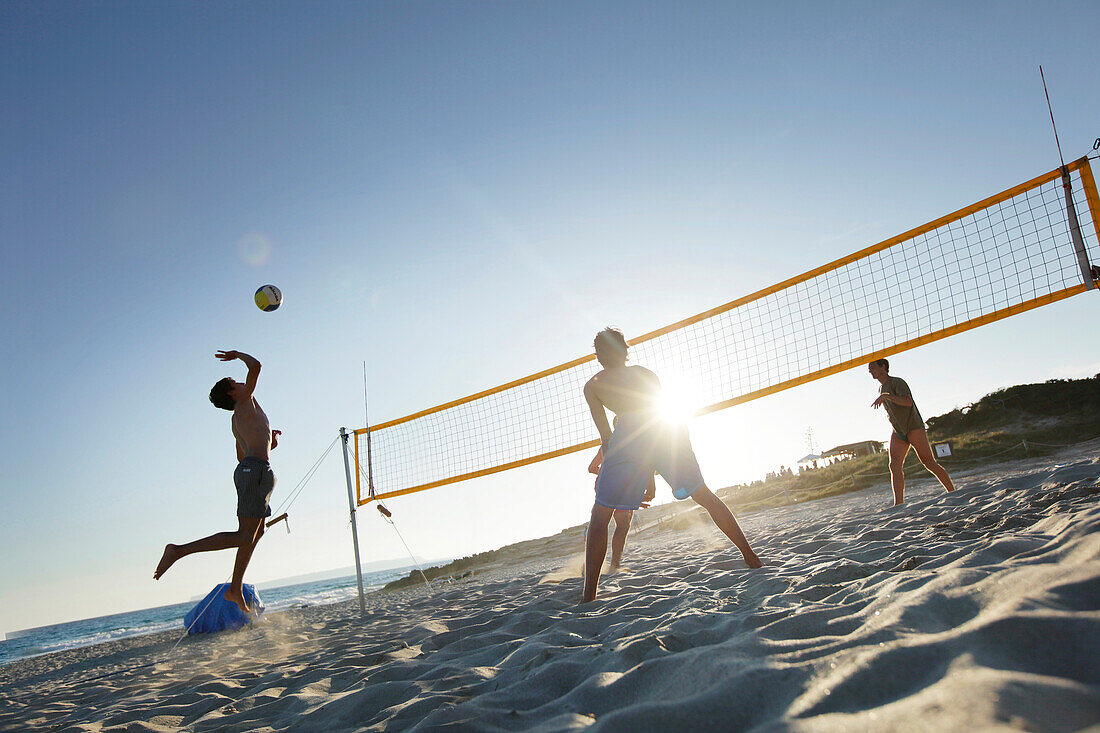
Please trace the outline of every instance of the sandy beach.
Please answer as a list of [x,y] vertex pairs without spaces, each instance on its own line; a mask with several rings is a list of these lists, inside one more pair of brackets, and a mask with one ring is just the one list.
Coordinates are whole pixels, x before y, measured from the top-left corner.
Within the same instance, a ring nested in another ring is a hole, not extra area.
[[0,730],[132,731],[559,730],[1019,730],[1069,731],[1100,723],[1100,440],[1042,458],[952,470],[961,489],[946,495],[931,477],[909,482],[907,506],[892,509],[886,483],[843,495],[739,517],[767,567],[751,572],[712,526],[703,522],[669,522],[632,534],[621,573],[605,576],[598,601],[579,609],[581,547],[549,542],[547,556],[477,573],[427,594],[423,586],[372,595],[363,619],[355,602],[280,612],[241,632],[189,638],[174,648],[178,632],[135,638],[19,661],[0,669]]

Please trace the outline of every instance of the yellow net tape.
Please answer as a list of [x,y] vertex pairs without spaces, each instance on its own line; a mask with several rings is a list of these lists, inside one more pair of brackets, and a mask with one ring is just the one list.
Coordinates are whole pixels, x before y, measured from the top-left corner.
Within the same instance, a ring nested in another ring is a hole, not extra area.
[[[654,369],[666,384],[690,385],[694,414],[708,413],[774,393],[1075,295],[1096,285],[1084,280],[1069,225],[1060,168],[927,224],[747,296],[631,340],[631,361]],[[488,390],[355,432],[356,481],[359,504],[424,490],[502,471],[599,445],[582,393],[583,384],[597,371],[594,356],[588,355]],[[1086,157],[1067,165],[1083,246],[1091,262],[1100,262],[1100,202]]]

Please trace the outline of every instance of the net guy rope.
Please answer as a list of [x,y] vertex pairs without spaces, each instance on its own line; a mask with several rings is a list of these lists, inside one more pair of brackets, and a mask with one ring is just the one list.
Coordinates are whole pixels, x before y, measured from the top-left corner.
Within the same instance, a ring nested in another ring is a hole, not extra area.
[[[1097,287],[1100,257],[1100,200],[1087,156],[941,218],[764,289],[631,340],[631,359],[655,370],[667,384],[675,382],[693,386],[696,416],[756,399],[1058,301]],[[454,401],[354,431],[355,505],[435,488],[598,446],[581,389],[594,370],[592,354]]]

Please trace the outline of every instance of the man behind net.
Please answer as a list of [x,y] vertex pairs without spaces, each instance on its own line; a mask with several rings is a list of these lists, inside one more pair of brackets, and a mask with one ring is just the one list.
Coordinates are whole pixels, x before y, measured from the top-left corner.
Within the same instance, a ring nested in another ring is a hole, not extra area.
[[926,469],[936,477],[947,492],[954,491],[954,486],[948,473],[936,459],[930,444],[923,420],[907,383],[899,377],[889,376],[889,361],[883,358],[869,363],[868,370],[872,377],[880,382],[880,394],[871,405],[875,408],[884,407],[891,425],[892,431],[888,450],[891,479],[895,507],[904,504],[904,462],[910,448],[914,449],[919,459]]
[[[653,473],[659,473],[669,483],[677,499],[691,498],[705,509],[718,527],[738,548],[750,567],[761,567],[762,563],[751,548],[731,511],[704,483],[685,427],[670,425],[659,417],[657,406],[661,388],[658,376],[642,366],[627,366],[627,343],[618,329],[607,328],[597,334],[594,343],[597,359],[604,368],[586,383],[583,391],[601,438],[603,461],[597,481],[595,501],[587,534],[583,602],[595,600],[602,565],[606,554],[608,526],[615,510],[638,510]],[[618,415],[618,423],[613,433],[605,409]]]

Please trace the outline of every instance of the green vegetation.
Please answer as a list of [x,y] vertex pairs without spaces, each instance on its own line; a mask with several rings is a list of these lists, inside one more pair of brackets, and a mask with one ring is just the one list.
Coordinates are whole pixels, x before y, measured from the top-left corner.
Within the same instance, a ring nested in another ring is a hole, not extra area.
[[[971,405],[927,420],[929,436],[932,442],[951,442],[953,457],[940,460],[947,467],[980,465],[982,459],[1005,460],[1050,454],[1060,446],[1100,437],[1100,378],[1099,374],[1091,378],[1076,380],[1052,380],[1039,384],[1019,385],[990,393]],[[888,456],[884,453],[852,459],[792,476],[775,477],[746,486],[735,486],[720,490],[719,494],[739,511],[752,511],[795,502],[802,502],[864,488],[879,480],[889,479]],[[906,477],[923,475],[925,470],[911,450],[904,467]]]
[[[550,557],[566,556],[583,552],[584,543],[583,536],[584,524],[562,530],[558,535],[520,542],[500,549],[484,552],[458,559],[444,565],[425,568],[424,573],[430,581],[459,581],[488,570],[503,569],[534,560]],[[423,581],[419,572],[414,570],[408,576],[388,583],[383,590],[392,590],[420,585]]]
[[[1030,443],[1069,444],[1100,436],[1100,373],[1092,378],[1076,380],[1051,380],[1042,384],[1019,385],[991,393],[972,405],[928,420],[929,432],[936,440],[951,440],[959,458],[984,455],[991,450],[1003,449],[1027,439]],[[1052,449],[1035,446],[1035,454],[1045,454]]]
[[[738,485],[717,490],[718,495],[729,504],[734,511],[743,513],[822,498],[864,488],[889,475],[886,452],[877,454],[850,459],[798,474],[776,477],[746,485]],[[919,462],[912,456],[912,462],[919,467]],[[907,460],[906,471],[912,468]]]

